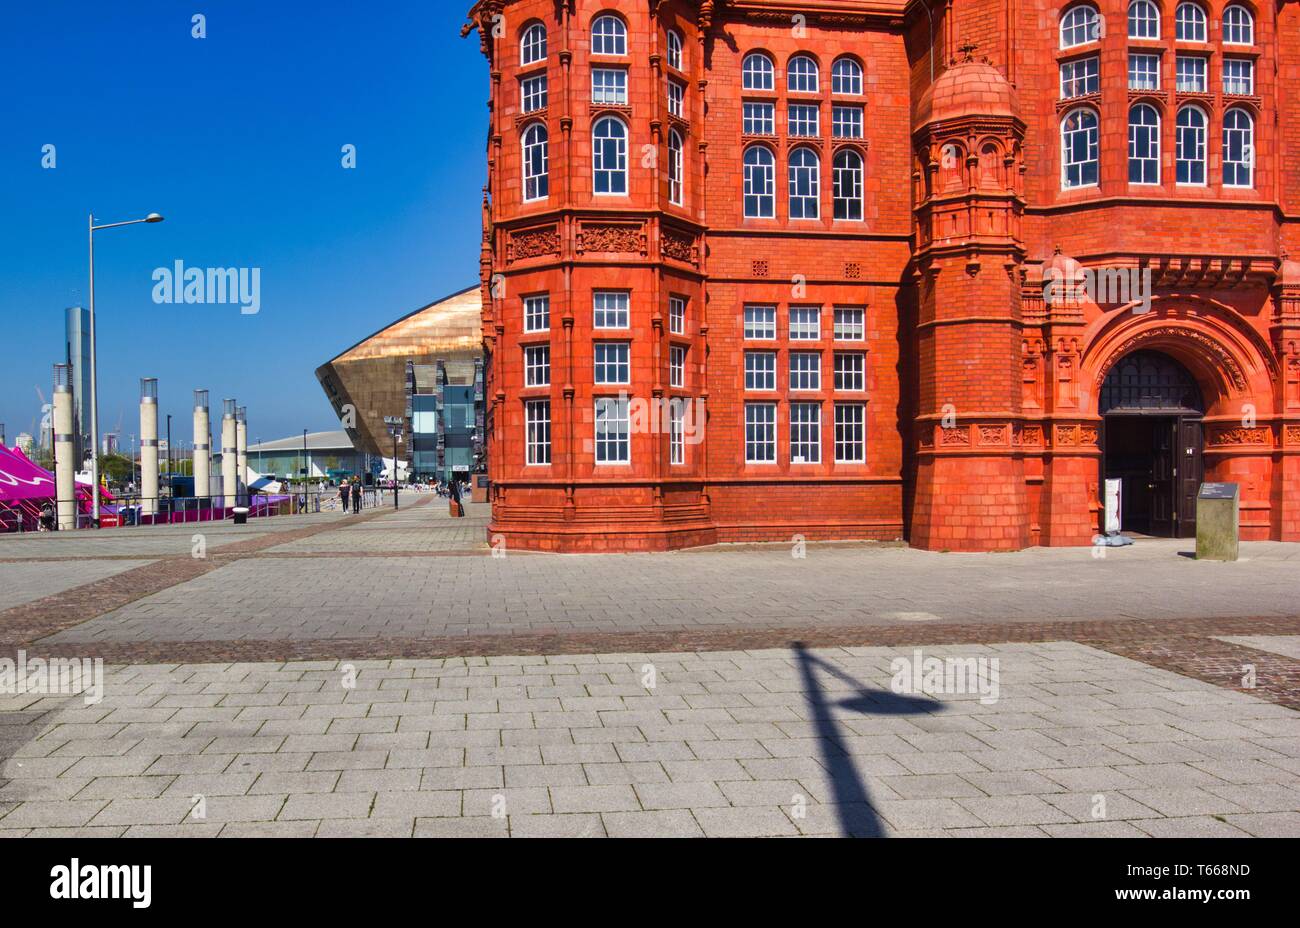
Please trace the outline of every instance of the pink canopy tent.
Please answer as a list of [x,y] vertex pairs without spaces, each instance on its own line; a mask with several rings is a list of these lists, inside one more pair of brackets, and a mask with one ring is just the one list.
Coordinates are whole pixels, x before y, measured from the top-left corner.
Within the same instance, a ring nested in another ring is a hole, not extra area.
[[[10,449],[0,445],[0,505],[12,515],[7,519],[0,518],[0,531],[16,528],[19,514],[25,524],[35,522],[44,503],[53,500],[56,494],[55,479],[53,474],[33,462],[18,448]],[[80,511],[86,513],[93,508],[91,484],[78,482],[75,489]],[[113,497],[101,487],[101,501],[112,501]]]

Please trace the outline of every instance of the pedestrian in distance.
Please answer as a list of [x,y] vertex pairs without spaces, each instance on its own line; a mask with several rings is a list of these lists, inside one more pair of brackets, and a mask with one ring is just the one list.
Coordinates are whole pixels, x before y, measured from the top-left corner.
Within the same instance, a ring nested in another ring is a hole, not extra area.
[[339,486],[339,498],[342,511],[346,514],[348,509],[350,489],[348,480],[344,477]]
[[362,488],[360,481],[354,481],[352,485],[351,493],[353,514],[361,512]]

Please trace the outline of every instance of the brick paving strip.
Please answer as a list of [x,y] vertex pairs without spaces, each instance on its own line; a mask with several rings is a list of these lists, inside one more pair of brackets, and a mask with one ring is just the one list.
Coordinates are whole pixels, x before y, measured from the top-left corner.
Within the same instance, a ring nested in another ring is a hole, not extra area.
[[[197,578],[243,557],[251,556],[275,546],[301,540],[341,528],[361,524],[390,513],[385,507],[305,527],[270,533],[254,538],[225,544],[211,550],[205,558],[194,558],[188,555],[152,556],[153,563],[0,612],[0,654],[31,646],[32,642],[83,623],[146,597]],[[431,498],[418,499],[412,506],[427,504]]]
[[[689,653],[787,648],[799,644],[809,647],[915,647],[939,645],[1073,641],[1300,711],[1300,660],[1215,639],[1222,635],[1300,635],[1300,617],[1243,617],[1150,621],[1110,621],[977,624],[940,624],[900,627],[835,626],[694,631],[488,634],[421,638],[297,639],[66,643],[39,646],[42,657],[85,656],[89,647],[108,664],[183,663],[448,658],[610,653]],[[1256,667],[1256,686],[1248,690],[1241,687],[1245,664]]]

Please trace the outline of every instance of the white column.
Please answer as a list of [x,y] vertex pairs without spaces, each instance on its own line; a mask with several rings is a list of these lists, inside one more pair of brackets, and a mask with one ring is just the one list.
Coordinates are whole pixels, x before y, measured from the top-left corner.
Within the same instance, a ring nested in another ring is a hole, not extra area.
[[159,482],[157,380],[152,378],[141,380],[140,419],[140,460],[142,513],[148,515],[156,515],[158,506]]
[[247,504],[248,480],[247,451],[247,427],[245,409],[239,406],[236,415],[237,481],[238,492],[244,505]]
[[76,508],[75,483],[76,463],[74,459],[73,411],[72,392],[70,373],[67,365],[55,365],[55,377],[53,401],[53,436],[55,460],[57,523],[60,530],[76,529]]
[[209,497],[210,487],[210,424],[208,404],[208,390],[195,390],[195,406],[193,420],[193,463],[194,493],[197,498]]
[[224,400],[223,405],[223,412],[221,432],[221,461],[223,506],[236,506],[238,497],[237,476],[238,464],[237,433],[234,400]]

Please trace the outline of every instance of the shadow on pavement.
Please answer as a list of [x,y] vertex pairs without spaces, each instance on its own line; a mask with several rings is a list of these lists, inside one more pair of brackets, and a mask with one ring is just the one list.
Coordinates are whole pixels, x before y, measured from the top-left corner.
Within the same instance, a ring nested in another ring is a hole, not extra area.
[[[870,803],[870,796],[853,760],[840,735],[833,709],[845,709],[863,715],[893,715],[926,714],[938,711],[942,704],[932,699],[896,694],[888,690],[870,689],[840,667],[813,654],[799,641],[794,646],[813,723],[817,730],[823,764],[829,772],[833,796],[833,807],[839,819],[841,835],[851,837],[885,837],[884,826]],[[856,693],[848,698],[833,701],[817,680],[817,668],[856,688]]]

